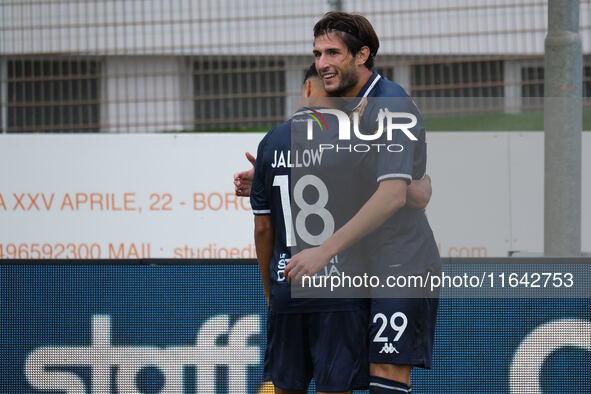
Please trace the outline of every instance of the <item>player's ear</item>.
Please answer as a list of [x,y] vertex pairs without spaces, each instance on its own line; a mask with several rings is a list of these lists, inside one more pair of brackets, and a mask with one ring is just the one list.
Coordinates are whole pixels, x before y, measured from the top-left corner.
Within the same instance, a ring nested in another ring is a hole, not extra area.
[[309,79],[304,82],[303,95],[302,93],[303,97],[307,98],[311,97],[312,91],[312,81]]
[[365,63],[369,57],[370,53],[370,51],[369,47],[365,46],[364,46],[357,52],[356,57],[356,64],[360,66],[364,64],[366,64]]

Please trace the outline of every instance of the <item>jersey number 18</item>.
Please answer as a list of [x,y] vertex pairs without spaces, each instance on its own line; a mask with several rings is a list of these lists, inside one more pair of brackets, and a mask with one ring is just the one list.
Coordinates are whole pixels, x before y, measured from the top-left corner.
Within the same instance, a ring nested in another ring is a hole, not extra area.
[[[299,210],[295,218],[295,228],[300,238],[309,245],[318,246],[327,239],[334,233],[335,223],[333,216],[326,208],[329,196],[327,187],[319,177],[309,174],[300,178],[293,187],[294,201]],[[297,245],[293,227],[291,206],[289,196],[289,179],[288,175],[275,175],[273,182],[273,186],[279,187],[281,202],[286,233],[286,246],[290,247]],[[323,229],[321,233],[317,235],[311,234],[306,227],[306,220],[308,216],[313,214],[319,216],[323,222]],[[318,193],[318,200],[312,204],[307,203],[303,197],[304,189],[309,186],[315,188]]]

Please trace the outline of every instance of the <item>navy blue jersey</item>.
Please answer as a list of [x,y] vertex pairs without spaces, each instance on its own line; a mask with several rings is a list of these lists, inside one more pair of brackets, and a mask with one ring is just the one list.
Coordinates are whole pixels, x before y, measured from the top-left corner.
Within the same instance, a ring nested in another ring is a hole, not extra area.
[[[384,131],[380,142],[404,149],[395,154],[378,154],[376,160],[375,184],[388,179],[402,179],[408,182],[424,177],[427,157],[425,133],[425,129],[420,112],[413,101],[399,85],[382,77],[374,72],[371,78],[362,89],[359,96],[367,99],[368,102],[362,110],[364,98],[357,102],[357,110],[361,112],[361,127],[365,130],[374,130],[379,127],[375,122],[382,117],[383,124],[388,114],[401,114],[392,117],[391,123],[401,125],[408,125],[408,127],[394,130],[390,140]],[[382,273],[391,268],[396,274],[407,273],[421,273],[429,270],[438,271],[441,264],[438,249],[424,211],[405,206],[388,219],[377,231],[373,239],[375,243],[377,270]]]
[[[339,131],[337,118],[328,114],[316,116],[317,110],[307,109],[298,112],[293,118],[270,131],[259,144],[251,195],[251,206],[255,215],[271,215],[275,235],[273,255],[271,260],[270,307],[275,312],[303,312],[353,310],[365,307],[364,300],[347,298],[336,299],[322,290],[314,296],[330,298],[292,298],[292,292],[284,273],[285,266],[291,255],[303,249],[319,245],[350,219],[371,195],[374,181],[367,171],[362,171],[366,166],[363,162],[367,156],[362,154],[338,152],[334,149],[324,149],[330,144],[334,145]],[[317,275],[322,276],[338,275],[344,272],[351,274],[361,258],[367,255],[360,243],[333,258],[327,267]],[[308,139],[308,129],[312,134]],[[360,187],[363,182],[368,186]]]
[[[404,179],[409,183],[414,179],[420,179],[425,176],[426,164],[426,152],[425,129],[420,112],[413,101],[399,85],[382,77],[375,72],[359,93],[361,100],[356,100],[355,109],[360,112],[360,127],[364,133],[372,133],[379,129],[383,130],[380,142],[388,145],[399,145],[398,149],[392,146],[391,151],[398,150],[395,154],[379,154],[377,176],[378,182],[387,179]],[[402,127],[394,127],[391,136],[387,135],[388,116],[392,125],[407,125]]]

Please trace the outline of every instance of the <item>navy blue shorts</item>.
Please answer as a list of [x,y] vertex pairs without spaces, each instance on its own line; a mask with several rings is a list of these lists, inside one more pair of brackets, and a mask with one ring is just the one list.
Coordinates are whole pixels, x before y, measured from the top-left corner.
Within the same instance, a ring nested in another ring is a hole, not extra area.
[[369,361],[375,363],[409,365],[425,368],[431,368],[435,327],[439,299],[435,298],[410,298],[406,299],[371,299],[369,338]]
[[267,341],[264,366],[264,380],[273,382],[276,387],[291,390],[306,390],[314,377],[318,391],[344,391],[367,388],[369,383],[369,365],[367,351],[368,310],[320,312],[304,313],[277,313],[269,312],[268,318]]

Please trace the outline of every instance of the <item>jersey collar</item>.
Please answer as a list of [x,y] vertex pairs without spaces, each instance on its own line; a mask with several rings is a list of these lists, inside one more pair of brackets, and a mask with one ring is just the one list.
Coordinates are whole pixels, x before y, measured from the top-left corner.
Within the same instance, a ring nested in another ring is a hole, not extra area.
[[352,110],[356,110],[362,104],[364,100],[362,99],[367,97],[371,94],[379,80],[381,79],[381,76],[375,71],[373,71],[371,76],[368,81],[364,85],[357,96],[357,97],[362,98],[356,104]]
[[368,96],[373,90],[378,81],[382,78],[381,77],[376,71],[373,71],[371,76],[364,86],[362,88],[357,96],[358,97],[368,97]]

